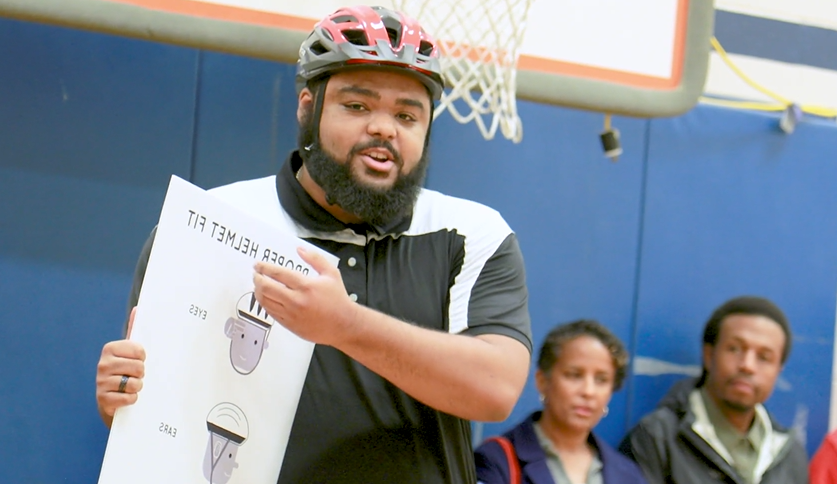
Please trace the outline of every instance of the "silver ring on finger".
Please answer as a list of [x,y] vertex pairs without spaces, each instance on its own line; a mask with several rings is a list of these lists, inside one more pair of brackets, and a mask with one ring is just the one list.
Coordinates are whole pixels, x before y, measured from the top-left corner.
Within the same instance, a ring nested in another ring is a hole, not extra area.
[[125,390],[129,379],[129,375],[122,375],[121,380],[117,391],[120,393],[125,393]]

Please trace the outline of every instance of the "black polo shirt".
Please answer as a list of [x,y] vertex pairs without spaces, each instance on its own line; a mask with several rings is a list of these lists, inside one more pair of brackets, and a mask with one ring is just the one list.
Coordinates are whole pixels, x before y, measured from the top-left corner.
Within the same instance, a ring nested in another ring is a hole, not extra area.
[[[267,219],[280,219],[300,237],[337,256],[345,289],[355,301],[411,324],[449,333],[506,335],[522,342],[531,352],[532,346],[523,260],[516,237],[497,212],[482,205],[423,189],[411,215],[384,227],[343,224],[318,205],[294,178],[302,160],[293,152],[276,177],[237,183],[213,190],[218,196]],[[316,344],[299,403],[278,484],[432,483],[471,484],[476,482],[469,422],[426,406],[338,350]],[[129,306],[136,304],[153,238],[153,232],[138,263]]]

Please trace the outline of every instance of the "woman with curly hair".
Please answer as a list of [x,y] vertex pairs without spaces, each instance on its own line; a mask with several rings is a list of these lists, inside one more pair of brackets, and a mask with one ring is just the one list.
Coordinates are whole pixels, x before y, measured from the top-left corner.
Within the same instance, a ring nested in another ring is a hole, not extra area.
[[626,374],[628,355],[621,341],[602,325],[594,320],[578,320],[555,328],[548,334],[540,350],[535,377],[543,408],[500,437],[491,437],[475,450],[478,481],[483,484],[646,484],[639,467],[593,434],[592,430],[608,412],[608,404],[614,391],[620,389]]

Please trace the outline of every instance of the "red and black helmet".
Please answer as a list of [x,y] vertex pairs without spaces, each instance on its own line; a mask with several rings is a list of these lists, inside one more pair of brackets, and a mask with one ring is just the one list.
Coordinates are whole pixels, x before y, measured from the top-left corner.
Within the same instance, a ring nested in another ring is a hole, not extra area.
[[414,74],[428,89],[434,101],[439,99],[444,87],[437,44],[422,28],[417,21],[399,12],[382,7],[357,6],[342,8],[320,21],[300,47],[296,81],[299,92],[309,81],[345,68],[355,66],[382,66],[404,69]]

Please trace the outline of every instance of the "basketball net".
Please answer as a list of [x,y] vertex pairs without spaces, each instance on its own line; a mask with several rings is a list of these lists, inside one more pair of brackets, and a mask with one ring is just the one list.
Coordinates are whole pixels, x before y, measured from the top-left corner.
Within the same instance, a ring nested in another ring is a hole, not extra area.
[[475,122],[485,139],[492,139],[499,128],[504,137],[516,143],[522,141],[522,124],[517,112],[516,99],[516,77],[519,48],[522,44],[528,12],[533,0],[393,0],[394,7],[419,20],[425,30],[437,40],[441,48],[441,64],[447,87],[434,114],[434,118],[447,110],[456,121],[462,123]]

